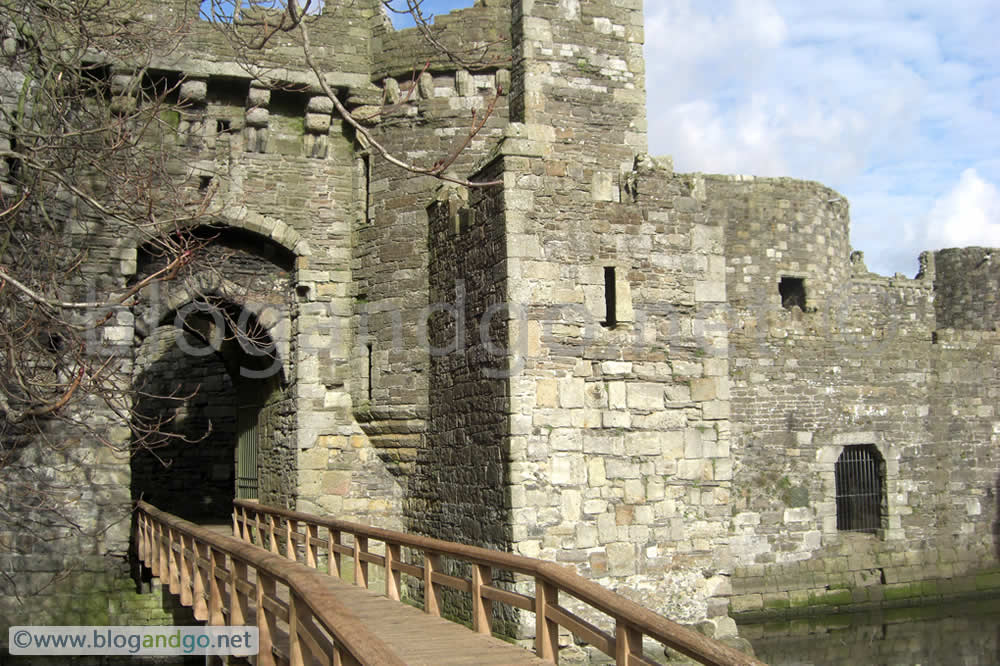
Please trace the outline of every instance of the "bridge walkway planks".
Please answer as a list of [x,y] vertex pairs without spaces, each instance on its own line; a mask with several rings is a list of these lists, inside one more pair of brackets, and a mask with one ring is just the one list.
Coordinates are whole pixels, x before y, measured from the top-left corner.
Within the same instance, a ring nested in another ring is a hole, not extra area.
[[[472,663],[483,666],[530,665],[551,665],[552,662],[540,659],[528,650],[494,637],[476,633],[467,627],[440,617],[431,616],[420,609],[388,598],[376,591],[360,587],[329,575],[325,580],[341,602],[407,663],[416,666],[467,666]],[[221,535],[232,536],[232,526],[226,524],[201,526]],[[287,652],[287,637],[281,635],[276,642],[278,653]],[[287,589],[279,588],[279,596],[287,603]],[[249,575],[256,578],[252,569]]]
[[469,665],[548,664],[552,663],[538,658],[528,650],[494,637],[476,633],[464,626],[439,617],[428,615],[421,610],[335,578],[330,578],[329,582],[335,589],[339,600],[347,606],[361,622],[368,626],[408,664],[432,666]]

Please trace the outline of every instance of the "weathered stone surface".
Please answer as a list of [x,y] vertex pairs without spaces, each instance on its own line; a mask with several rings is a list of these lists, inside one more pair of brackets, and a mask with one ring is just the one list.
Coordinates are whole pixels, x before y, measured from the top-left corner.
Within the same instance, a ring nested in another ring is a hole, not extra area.
[[[848,212],[836,193],[814,183],[783,179],[678,174],[647,156],[641,2],[513,3],[483,2],[437,19],[468,46],[499,43],[496,61],[513,68],[467,72],[430,53],[417,31],[389,32],[380,24],[376,0],[328,4],[313,33],[337,90],[349,89],[354,117],[370,116],[372,136],[399,158],[424,166],[448,156],[501,88],[495,111],[448,172],[501,185],[440,190],[432,178],[401,171],[364,148],[317,90],[269,89],[235,66],[224,46],[198,23],[183,50],[218,60],[183,83],[179,96],[192,103],[178,123],[178,163],[218,189],[211,221],[235,231],[208,244],[219,273],[110,319],[99,339],[123,351],[127,384],[197,396],[151,409],[208,436],[201,446],[171,450],[171,470],[147,458],[100,459],[89,493],[72,518],[98,532],[127,511],[131,489],[179,511],[224,508],[234,493],[236,442],[249,429],[262,437],[255,473],[261,500],[560,561],[679,620],[729,626],[725,614],[941,595],[929,579],[950,579],[962,592],[996,587],[1000,581],[976,572],[995,563],[996,469],[1000,276],[989,248],[947,250],[924,256],[919,279],[873,276],[850,248]],[[276,345],[267,385],[247,384],[215,350],[189,359],[197,337],[162,319],[209,293],[254,316]],[[837,463],[849,446],[876,450],[884,511],[872,533],[848,532],[838,518]],[[110,229],[86,237],[94,271],[123,286],[157,267],[137,243]],[[33,547],[10,557],[8,571],[63,567],[63,554]],[[73,542],[72,551],[124,553],[128,537],[117,521],[102,542]],[[267,54],[291,83],[312,81],[292,48]],[[111,100],[120,112],[135,108],[131,75],[114,75]],[[93,421],[123,443],[126,430],[116,415],[94,412]]]

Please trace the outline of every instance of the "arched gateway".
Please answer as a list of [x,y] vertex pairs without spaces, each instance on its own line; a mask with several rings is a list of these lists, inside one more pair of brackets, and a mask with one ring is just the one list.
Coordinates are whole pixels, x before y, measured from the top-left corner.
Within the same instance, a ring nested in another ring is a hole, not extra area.
[[[291,313],[294,306],[294,255],[257,234],[226,228],[196,230],[205,243],[191,269],[173,281],[146,292],[136,311],[136,328],[139,338],[132,386],[135,406],[131,484],[133,500],[142,498],[190,520],[207,522],[227,520],[233,498],[282,498],[295,483],[294,446],[295,425],[291,391],[294,380],[289,351]],[[139,277],[157,270],[157,259],[151,252],[139,252]]]

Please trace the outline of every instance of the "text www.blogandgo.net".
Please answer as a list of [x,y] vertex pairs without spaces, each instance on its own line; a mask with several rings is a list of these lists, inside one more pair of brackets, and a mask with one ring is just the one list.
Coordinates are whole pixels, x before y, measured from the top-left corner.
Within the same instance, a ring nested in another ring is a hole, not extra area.
[[9,647],[11,654],[62,655],[214,655],[249,656],[258,654],[258,627],[104,626],[14,626],[9,629]]

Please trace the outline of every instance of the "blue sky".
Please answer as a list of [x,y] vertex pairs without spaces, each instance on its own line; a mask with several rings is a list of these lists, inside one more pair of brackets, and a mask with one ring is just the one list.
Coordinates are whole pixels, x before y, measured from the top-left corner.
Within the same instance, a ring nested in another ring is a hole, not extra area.
[[[645,0],[650,153],[673,156],[676,170],[794,177],[819,181],[842,192],[851,201],[853,246],[865,252],[868,267],[878,273],[915,275],[920,250],[967,245],[1000,246],[1000,37],[1000,3],[996,0],[811,0]],[[472,5],[471,0],[424,0],[425,13],[434,14]]]
[[649,92],[650,151],[655,154],[673,154],[677,170],[785,176],[817,180],[838,190],[851,200],[853,246],[864,251],[869,268],[884,274],[914,275],[920,250],[974,244],[1000,246],[1000,39],[1000,4],[993,0],[958,0],[950,4],[920,0],[817,0],[808,4],[797,0],[660,0],[646,2],[647,84]]

